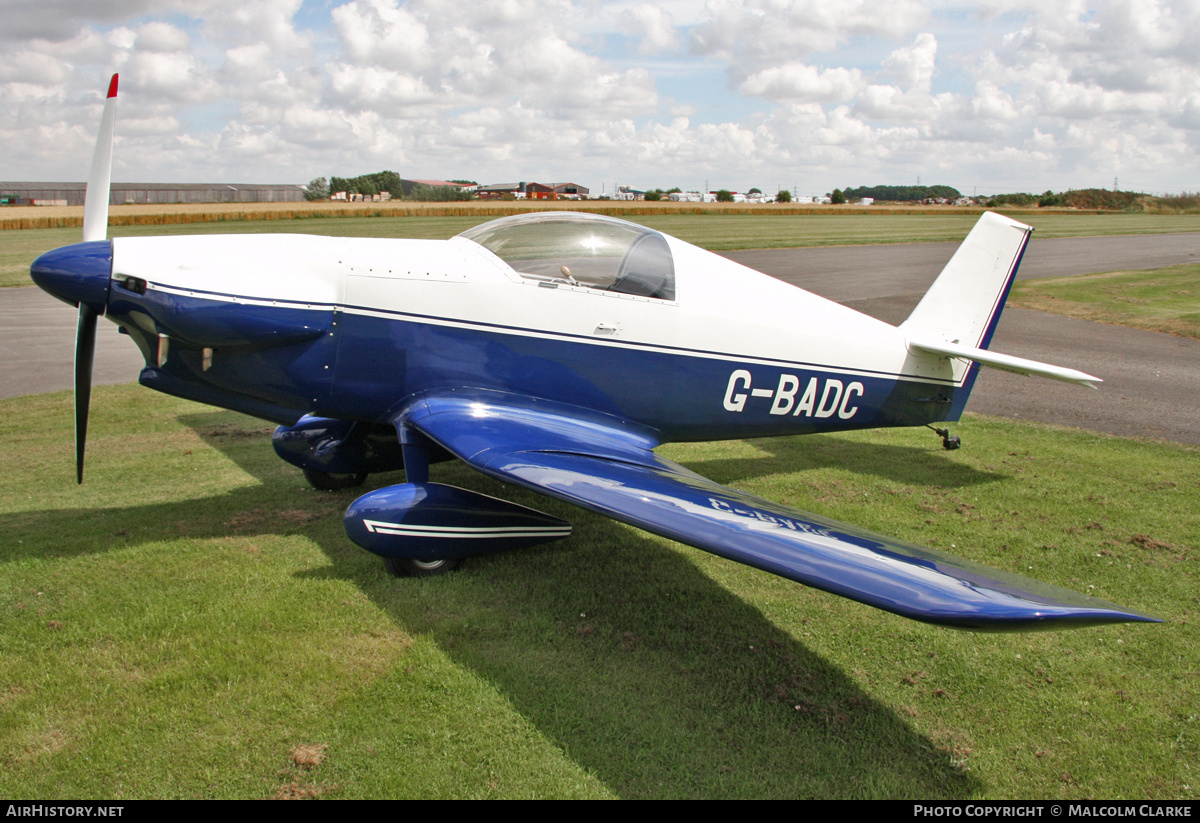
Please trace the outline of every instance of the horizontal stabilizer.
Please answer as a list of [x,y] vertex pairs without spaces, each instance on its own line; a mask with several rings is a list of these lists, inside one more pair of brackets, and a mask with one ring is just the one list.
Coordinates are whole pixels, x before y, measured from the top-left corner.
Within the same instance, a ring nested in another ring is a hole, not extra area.
[[595,412],[498,392],[467,390],[426,394],[404,408],[396,424],[415,428],[481,472],[710,552],[827,591],[920,621],[967,629],[1001,631],[1067,628],[1114,622],[1157,622],[1152,618],[1071,591],[984,567],[949,555],[781,505],[720,485],[655,454],[646,433],[612,417],[607,425]]
[[952,343],[936,342],[925,340],[909,339],[909,344],[911,348],[944,356],[973,360],[984,365],[1019,374],[1039,376],[1095,388],[1095,383],[1103,382],[1101,379],[1076,370],[982,349]]

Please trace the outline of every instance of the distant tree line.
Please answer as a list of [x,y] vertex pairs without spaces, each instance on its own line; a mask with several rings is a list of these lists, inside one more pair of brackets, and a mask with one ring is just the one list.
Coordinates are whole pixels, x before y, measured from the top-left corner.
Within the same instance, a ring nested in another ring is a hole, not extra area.
[[1007,206],[1014,207],[1031,207],[1037,205],[1040,196],[1026,193],[1007,193],[993,196],[984,204],[991,208],[1003,207]]
[[[439,202],[469,200],[474,197],[470,192],[456,186],[430,186],[409,181],[407,186],[396,172],[387,170],[351,178],[332,177],[327,180],[323,177],[313,179],[305,188],[305,197],[309,200],[323,200],[338,192],[345,192],[350,195],[358,194],[367,197],[386,192],[396,199]],[[477,184],[473,181],[455,180],[450,182],[473,186]]]
[[1194,195],[1184,195],[1174,198],[1161,198],[1139,192],[1099,189],[1073,189],[1058,193],[1048,190],[1040,195],[1025,193],[1000,194],[989,198],[986,205],[990,207],[1012,206],[1017,207],[1062,207],[1075,209],[1138,212],[1163,212],[1195,210]]
[[933,198],[958,199],[962,196],[958,190],[949,186],[898,186],[877,185],[843,189],[843,194],[848,199],[872,198],[876,200],[895,202],[904,202],[921,201]]
[[416,201],[431,202],[441,202],[464,201],[475,199],[473,193],[469,190],[455,186],[433,186],[422,184],[416,184],[404,195],[404,199]]
[[657,188],[645,192],[644,199],[648,201],[659,201],[665,198],[669,199],[669,195],[673,193],[681,193],[682,190],[678,187],[674,187],[665,191]]
[[351,178],[343,178],[335,176],[330,178],[330,189],[332,193],[344,191],[350,194],[360,194],[366,196],[372,196],[386,191],[396,198],[403,197],[403,188],[400,176],[395,171],[382,171]]
[[310,181],[308,185],[304,187],[304,195],[306,200],[311,201],[325,200],[330,196],[330,192],[328,180],[324,177],[318,177]]

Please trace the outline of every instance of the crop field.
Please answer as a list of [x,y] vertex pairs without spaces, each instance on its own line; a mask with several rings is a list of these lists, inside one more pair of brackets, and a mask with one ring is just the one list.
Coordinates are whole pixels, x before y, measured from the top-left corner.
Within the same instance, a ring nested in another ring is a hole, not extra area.
[[[328,202],[189,204],[125,204],[110,207],[109,226],[269,220],[382,217],[470,217],[481,221],[514,214],[550,210],[571,210],[626,217],[662,214],[679,215],[724,215],[889,214],[912,214],[978,213],[978,209],[937,206],[878,206],[872,207],[787,204],[676,203],[665,201],[513,201],[493,200],[444,203],[395,200],[387,202]],[[0,230],[82,226],[82,206],[9,206],[0,211]]]

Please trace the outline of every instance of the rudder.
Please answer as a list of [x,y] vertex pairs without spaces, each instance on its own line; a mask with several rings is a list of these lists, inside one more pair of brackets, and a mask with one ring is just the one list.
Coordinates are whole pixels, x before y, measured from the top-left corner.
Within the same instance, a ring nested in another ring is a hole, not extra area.
[[899,328],[910,338],[937,339],[971,348],[984,349],[988,347],[1033,228],[993,212],[985,212],[915,309]]

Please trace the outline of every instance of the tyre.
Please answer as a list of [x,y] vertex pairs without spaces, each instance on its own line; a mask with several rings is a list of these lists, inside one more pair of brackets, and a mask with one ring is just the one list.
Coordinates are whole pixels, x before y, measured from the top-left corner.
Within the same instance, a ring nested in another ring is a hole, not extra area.
[[424,561],[407,558],[388,557],[383,559],[385,567],[390,574],[399,577],[429,577],[447,574],[457,569],[461,564],[462,560],[446,560]]
[[361,486],[369,474],[365,472],[349,474],[337,474],[306,468],[302,470],[306,479],[313,488],[322,491],[338,491]]

